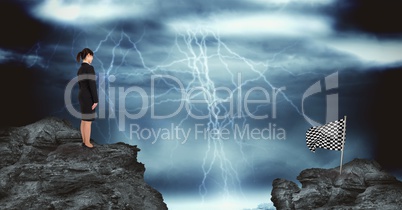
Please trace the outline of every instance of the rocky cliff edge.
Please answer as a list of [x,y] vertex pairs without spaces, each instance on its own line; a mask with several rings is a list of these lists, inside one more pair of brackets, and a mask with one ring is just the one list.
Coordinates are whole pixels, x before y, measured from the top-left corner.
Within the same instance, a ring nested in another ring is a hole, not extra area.
[[328,169],[315,168],[303,170],[297,178],[301,184],[301,188],[294,182],[283,179],[275,179],[273,182],[273,188],[271,194],[271,200],[277,209],[318,209],[325,210],[329,209],[333,210],[338,209],[402,209],[402,183],[393,176],[382,170],[380,165],[376,161],[363,159],[355,159],[350,162],[342,166],[342,174],[339,173],[339,167]]
[[114,209],[163,210],[167,208],[160,193],[144,182],[145,166],[137,161],[137,154],[140,150],[136,146],[120,143],[105,145],[99,145],[95,144],[96,148],[88,149],[81,146],[81,138],[80,131],[72,127],[70,123],[64,120],[53,117],[49,117],[27,126],[0,129],[0,198],[1,208],[11,209]]

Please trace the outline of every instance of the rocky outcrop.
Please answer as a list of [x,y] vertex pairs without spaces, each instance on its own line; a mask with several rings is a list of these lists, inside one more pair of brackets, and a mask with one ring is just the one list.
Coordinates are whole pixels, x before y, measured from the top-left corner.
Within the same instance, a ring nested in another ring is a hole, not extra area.
[[0,197],[1,209],[113,209],[135,209],[142,210],[147,209],[162,210],[167,208],[160,193],[144,182],[145,166],[137,161],[137,152],[141,151],[136,147],[121,143],[106,145],[97,145],[93,150],[81,146],[81,136],[79,131],[73,128],[69,122],[54,117],[50,117],[26,126],[0,129]]
[[324,169],[316,168],[303,170],[297,178],[301,184],[301,188],[293,182],[283,179],[275,179],[273,182],[273,188],[271,194],[271,200],[277,209],[319,209],[323,210],[348,209],[402,209],[402,183],[393,176],[382,170],[380,165],[374,161],[362,159],[354,159],[354,160],[342,166],[342,174],[339,173],[339,167],[328,169]]

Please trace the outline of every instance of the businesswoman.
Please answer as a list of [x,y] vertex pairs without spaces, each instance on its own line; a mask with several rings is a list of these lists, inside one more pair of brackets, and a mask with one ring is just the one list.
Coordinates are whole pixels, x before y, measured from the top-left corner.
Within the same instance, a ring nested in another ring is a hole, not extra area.
[[82,59],[81,65],[77,73],[79,86],[79,90],[78,97],[80,106],[81,116],[82,114],[80,128],[83,142],[82,146],[89,148],[93,148],[93,143],[92,145],[90,141],[91,129],[91,125],[95,118],[95,109],[98,103],[98,96],[96,86],[95,73],[94,68],[91,64],[93,59],[94,52],[88,48],[84,48],[81,52],[78,53],[76,59],[79,63]]

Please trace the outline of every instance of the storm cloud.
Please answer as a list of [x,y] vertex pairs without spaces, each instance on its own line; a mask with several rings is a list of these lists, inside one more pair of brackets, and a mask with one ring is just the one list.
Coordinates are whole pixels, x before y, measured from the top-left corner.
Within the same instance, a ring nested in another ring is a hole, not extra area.
[[[387,130],[380,121],[386,121],[388,115],[400,116],[400,110],[391,98],[398,94],[393,86],[397,81],[402,63],[402,50],[400,19],[396,3],[379,5],[373,1],[353,1],[279,0],[164,1],[160,0],[142,1],[58,1],[46,0],[37,2],[15,1],[2,1],[0,21],[8,30],[0,36],[0,67],[8,79],[0,88],[8,100],[2,107],[2,126],[22,125],[52,115],[68,119],[78,128],[79,119],[70,114],[64,100],[67,85],[76,75],[79,64],[75,60],[75,55],[85,47],[91,48],[95,54],[93,65],[98,76],[98,90],[102,100],[97,113],[101,117],[94,122],[92,138],[99,144],[123,142],[140,147],[139,159],[147,168],[145,175],[147,181],[164,195],[169,208],[179,209],[214,208],[226,207],[231,203],[240,208],[254,208],[260,203],[270,203],[269,196],[272,180],[279,177],[294,180],[302,169],[314,167],[330,168],[339,165],[340,153],[321,149],[312,154],[305,145],[305,132],[311,125],[304,119],[305,115],[323,124],[326,120],[327,94],[339,94],[339,118],[348,115],[346,144],[344,154],[344,162],[357,158],[375,159],[398,175],[402,166],[388,157],[400,153],[395,149],[386,154],[382,138]],[[21,93],[7,91],[19,79],[29,91],[27,101],[15,96]],[[334,73],[338,75],[339,84],[336,90],[326,90],[326,77]],[[322,91],[304,100],[303,95],[309,87],[317,82],[321,85]],[[71,90],[72,106],[78,109],[77,88]],[[28,109],[29,117],[19,114],[26,103],[35,104]],[[229,132],[228,138],[215,138],[219,132]],[[256,119],[251,116],[268,116],[263,119]],[[9,20],[18,15],[17,23]],[[250,132],[239,137],[246,128]],[[9,18],[4,11],[13,11]],[[194,115],[207,117],[197,120]],[[396,133],[386,134],[389,139]],[[246,99],[255,101],[244,104]],[[371,9],[374,4],[379,10]]]

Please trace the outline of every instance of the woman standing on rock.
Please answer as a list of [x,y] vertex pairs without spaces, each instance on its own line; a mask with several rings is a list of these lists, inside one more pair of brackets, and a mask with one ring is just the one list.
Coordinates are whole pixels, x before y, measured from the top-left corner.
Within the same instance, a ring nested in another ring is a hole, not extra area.
[[84,48],[81,52],[78,53],[76,59],[78,63],[82,60],[81,66],[78,70],[77,74],[79,83],[79,92],[78,97],[82,116],[80,128],[83,141],[82,146],[89,148],[93,148],[93,146],[90,142],[91,128],[91,124],[95,117],[95,108],[98,103],[98,96],[96,86],[95,73],[94,68],[91,64],[93,59],[94,52],[88,48]]

